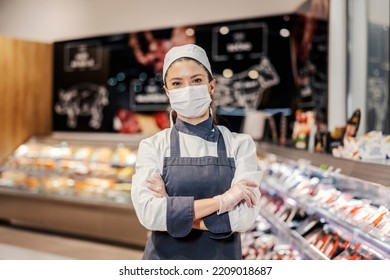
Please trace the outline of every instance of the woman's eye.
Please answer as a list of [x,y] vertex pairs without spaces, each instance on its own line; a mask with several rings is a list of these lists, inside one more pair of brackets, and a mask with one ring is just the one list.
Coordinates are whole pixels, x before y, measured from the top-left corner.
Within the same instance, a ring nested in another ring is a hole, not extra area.
[[171,86],[175,88],[180,87],[180,84],[182,83],[178,82],[173,82],[172,81]]
[[197,78],[193,80],[194,85],[195,84],[198,84],[202,82],[202,79],[201,78]]

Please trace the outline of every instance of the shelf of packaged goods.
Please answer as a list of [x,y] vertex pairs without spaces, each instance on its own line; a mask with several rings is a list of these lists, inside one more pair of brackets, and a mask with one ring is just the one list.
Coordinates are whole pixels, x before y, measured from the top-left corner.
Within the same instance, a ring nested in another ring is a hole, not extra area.
[[367,233],[363,231],[359,228],[354,227],[346,222],[337,218],[327,211],[323,209],[315,209],[314,211],[321,217],[325,219],[327,222],[345,230],[357,241],[373,249],[383,259],[390,259],[390,244],[383,242],[379,240]]
[[294,230],[289,228],[286,223],[277,219],[270,213],[263,209],[260,211],[260,215],[264,217],[271,225],[274,230],[275,234],[276,234],[282,239],[290,244],[301,254],[307,259],[318,260],[329,260],[329,258],[320,251],[316,247],[309,243],[298,233]]
[[38,193],[32,193],[10,188],[0,188],[0,219],[9,221],[11,224],[24,226],[56,232],[120,243],[143,247],[146,243],[147,237],[147,230],[140,224],[133,208],[131,204],[117,203],[88,198],[56,195],[52,194]]
[[335,169],[340,168],[341,170],[341,174],[382,185],[386,187],[390,187],[390,175],[389,168],[390,161],[387,159],[387,164],[371,163],[354,160],[339,158],[334,157],[328,154],[313,153],[303,150],[296,149],[263,142],[256,142],[258,156],[263,156],[266,154],[274,154],[281,160],[287,159],[292,160],[297,160],[304,159],[309,162],[314,166],[318,167],[324,164],[335,167]]
[[324,209],[314,206],[309,203],[298,197],[294,197],[290,196],[283,190],[279,187],[282,183],[273,178],[271,179],[267,179],[264,181],[269,191],[269,188],[279,196],[285,199],[294,200],[297,204],[297,206],[304,208],[307,213],[311,215],[316,215],[326,220],[326,222],[344,230],[357,242],[365,245],[373,250],[380,256],[384,259],[390,259],[390,243],[383,242],[379,240],[373,236],[339,218],[335,215],[331,213]]

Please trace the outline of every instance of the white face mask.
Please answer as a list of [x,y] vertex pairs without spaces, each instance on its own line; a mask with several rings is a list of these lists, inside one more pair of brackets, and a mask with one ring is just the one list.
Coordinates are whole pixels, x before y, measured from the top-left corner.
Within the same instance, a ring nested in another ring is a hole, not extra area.
[[171,107],[179,114],[185,117],[190,118],[195,118],[201,116],[208,108],[212,100],[209,93],[207,85],[201,85],[199,86],[190,86],[178,89],[169,90],[169,96]]

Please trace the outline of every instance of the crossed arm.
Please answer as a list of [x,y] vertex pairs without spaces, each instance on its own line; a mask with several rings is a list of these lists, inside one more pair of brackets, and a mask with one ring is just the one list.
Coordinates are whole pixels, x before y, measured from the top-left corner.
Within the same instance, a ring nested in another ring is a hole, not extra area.
[[[223,194],[210,198],[195,200],[194,203],[193,228],[203,230],[208,230],[204,223],[203,218],[218,211],[218,215],[234,209],[236,205],[242,201],[245,201],[250,208],[255,204],[255,195],[253,192],[252,188],[257,187],[256,183],[248,181],[240,181],[232,186],[232,187]],[[166,197],[168,196],[166,192],[165,184],[160,175],[154,174],[147,179],[146,187],[152,191],[154,196],[160,198]]]

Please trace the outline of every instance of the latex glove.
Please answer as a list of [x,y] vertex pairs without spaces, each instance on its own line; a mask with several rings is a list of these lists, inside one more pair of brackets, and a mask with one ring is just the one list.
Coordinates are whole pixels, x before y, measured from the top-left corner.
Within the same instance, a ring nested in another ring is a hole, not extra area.
[[166,197],[168,196],[166,192],[165,184],[162,178],[159,174],[154,174],[147,178],[146,183],[146,187],[152,191],[154,196],[159,197],[159,198]]
[[220,203],[218,212],[216,213],[219,215],[232,210],[242,201],[245,201],[249,207],[253,207],[255,204],[256,196],[255,198],[254,188],[258,186],[255,183],[246,181],[240,181],[232,186],[231,188],[221,195],[215,196],[214,198],[218,199],[219,203]]

